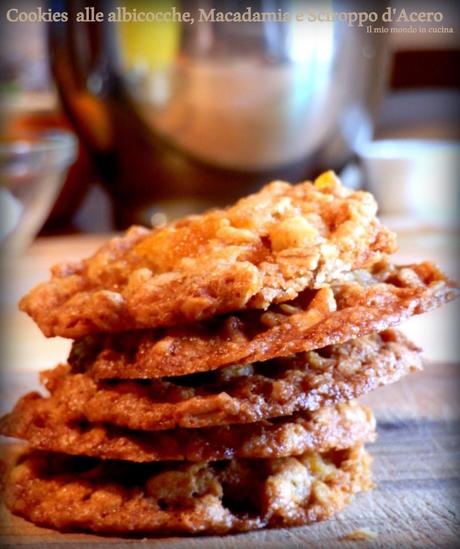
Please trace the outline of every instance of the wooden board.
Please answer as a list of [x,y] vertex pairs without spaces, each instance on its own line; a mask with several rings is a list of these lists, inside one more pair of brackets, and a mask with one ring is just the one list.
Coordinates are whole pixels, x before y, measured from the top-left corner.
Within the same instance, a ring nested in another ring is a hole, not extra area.
[[[379,439],[370,448],[374,458],[374,475],[377,486],[373,491],[358,496],[351,506],[334,519],[307,527],[284,530],[273,530],[223,537],[124,539],[78,534],[64,534],[36,527],[3,511],[1,523],[0,546],[7,548],[17,547],[64,549],[88,547],[95,548],[115,548],[148,547],[171,549],[220,549],[332,547],[385,547],[392,548],[457,546],[460,535],[459,504],[460,478],[458,465],[460,461],[459,413],[460,365],[429,364],[423,372],[412,375],[395,385],[378,390],[363,400],[374,408],[379,422]],[[14,387],[14,392],[22,392],[35,383],[35,374],[28,373],[15,373],[13,385],[4,380],[4,386]],[[368,528],[378,535],[372,542],[348,541],[343,538],[357,528]],[[10,393],[8,401],[16,395]]]

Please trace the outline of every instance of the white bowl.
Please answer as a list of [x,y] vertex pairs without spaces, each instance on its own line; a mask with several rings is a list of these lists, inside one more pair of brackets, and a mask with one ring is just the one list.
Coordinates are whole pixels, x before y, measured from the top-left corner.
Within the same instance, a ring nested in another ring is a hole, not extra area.
[[364,143],[356,151],[362,163],[367,187],[374,195],[379,204],[380,213],[394,215],[411,215],[434,221],[454,221],[459,213],[460,193],[460,179],[459,175],[460,159],[460,142],[450,141],[414,139],[391,139]]

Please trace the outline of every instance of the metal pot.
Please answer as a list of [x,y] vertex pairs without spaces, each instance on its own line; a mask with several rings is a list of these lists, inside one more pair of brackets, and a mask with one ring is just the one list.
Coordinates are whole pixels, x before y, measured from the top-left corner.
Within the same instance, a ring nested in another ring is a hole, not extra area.
[[[146,222],[156,211],[166,211],[172,215],[230,201],[273,178],[300,180],[325,167],[340,168],[346,162],[359,139],[371,134],[373,117],[385,77],[384,39],[382,34],[367,33],[365,28],[351,27],[339,21],[296,21],[297,14],[354,11],[358,9],[355,2],[293,2],[276,0],[247,3],[197,0],[175,5],[179,12],[189,11],[195,22],[74,23],[74,16],[85,2],[71,1],[63,3],[72,15],[67,23],[53,23],[50,27],[50,47],[53,71],[64,106],[77,132],[92,152],[93,158],[114,201],[117,225],[123,227],[133,222]],[[261,22],[220,22],[202,19],[211,9],[221,12],[273,13]],[[171,3],[132,2],[127,10],[169,13]],[[106,17],[115,7],[96,3],[95,8],[104,10]],[[275,20],[283,13],[291,13],[290,22]]]

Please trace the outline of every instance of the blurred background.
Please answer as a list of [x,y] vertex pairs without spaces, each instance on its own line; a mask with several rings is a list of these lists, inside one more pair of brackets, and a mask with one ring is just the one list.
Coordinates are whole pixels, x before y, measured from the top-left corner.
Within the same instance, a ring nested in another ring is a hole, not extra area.
[[[1,299],[9,308],[31,285],[44,278],[51,263],[84,256],[111,233],[135,223],[155,224],[216,205],[225,205],[278,177],[293,182],[315,177],[323,169],[335,169],[349,186],[371,190],[378,199],[383,220],[399,232],[400,261],[416,261],[430,256],[453,274],[458,273],[458,243],[457,220],[460,186],[458,181],[460,98],[458,71],[460,65],[459,10],[457,2],[393,0],[386,2],[260,0],[248,3],[235,0],[133,1],[125,3],[129,10],[167,12],[173,8],[190,11],[197,18],[198,10],[244,11],[249,4],[254,11],[382,11],[383,7],[443,13],[442,23],[378,23],[373,31],[339,22],[243,23],[75,23],[74,14],[88,5],[107,13],[120,3],[51,0],[47,4],[19,0],[2,4],[0,56],[0,237],[3,246],[20,253],[16,260],[4,265],[9,286]],[[433,319],[428,330],[407,324],[435,359],[453,358],[454,312]],[[8,6],[32,13],[40,6],[70,13],[69,22],[6,22],[5,13]],[[32,336],[29,343],[12,344],[13,361],[37,359],[29,347],[37,342]],[[21,329],[27,319],[7,317],[12,330]],[[66,343],[54,343],[42,353],[42,362],[49,366],[47,350]]]
[[[271,180],[279,177],[293,182],[313,177],[323,169],[332,168],[343,174],[347,184],[368,186],[379,196],[383,213],[413,215],[437,220],[452,218],[454,188],[449,187],[451,161],[460,126],[458,67],[460,63],[459,34],[439,31],[459,25],[459,10],[454,2],[417,1],[417,11],[442,11],[443,23],[394,23],[388,32],[371,32],[339,22],[243,23],[75,23],[75,13],[88,4],[108,13],[117,2],[48,1],[51,9],[70,13],[69,23],[2,22],[0,62],[2,126],[4,138],[59,129],[69,129],[78,140],[75,160],[41,229],[45,233],[98,232],[125,228],[133,223],[149,224],[152,219],[172,218],[212,206],[226,204]],[[127,3],[130,10],[168,12],[173,6],[197,16],[198,10],[216,7],[223,11],[243,11],[249,3],[255,11],[362,11],[363,2],[262,0],[255,2],[196,0],[182,2],[167,0],[152,2],[139,0]],[[39,2],[15,1],[14,8],[29,12],[36,10]],[[415,4],[401,0],[390,3],[398,12]],[[366,2],[366,11],[382,11],[382,3]],[[420,27],[438,32],[420,32]]]

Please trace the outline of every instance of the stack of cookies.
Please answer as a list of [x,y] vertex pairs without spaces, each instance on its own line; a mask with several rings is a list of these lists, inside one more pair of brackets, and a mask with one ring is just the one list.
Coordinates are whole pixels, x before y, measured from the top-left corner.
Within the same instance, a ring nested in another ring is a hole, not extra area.
[[75,340],[67,362],[41,374],[48,396],[34,392],[21,397],[12,412],[1,420],[1,433],[28,441],[27,449],[9,465],[4,499],[11,511],[43,526],[107,533],[225,533],[269,527],[300,525],[327,518],[348,504],[355,494],[371,487],[370,458],[363,445],[375,438],[375,421],[371,411],[353,399],[421,367],[420,350],[392,327],[403,319],[437,307],[455,296],[455,286],[430,262],[400,267],[387,262],[395,247],[395,236],[376,219],[377,205],[370,194],[345,189],[331,171],[315,180],[294,186],[277,181],[228,208],[190,217],[152,230],[136,227],[109,242],[88,259],[54,267],[51,280],[35,288],[20,303],[47,336],[63,336]]

